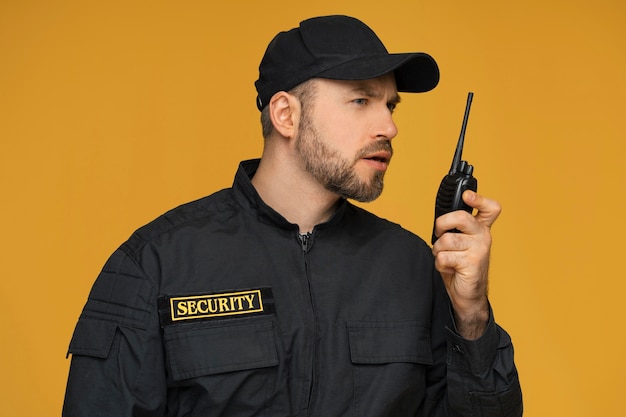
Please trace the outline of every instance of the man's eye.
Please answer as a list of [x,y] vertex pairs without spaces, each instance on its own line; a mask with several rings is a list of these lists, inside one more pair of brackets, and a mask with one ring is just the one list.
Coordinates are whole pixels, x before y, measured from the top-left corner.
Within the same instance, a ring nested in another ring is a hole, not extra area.
[[391,112],[393,113],[397,106],[397,104],[395,103],[388,103],[387,106],[390,111]]
[[364,105],[367,104],[367,99],[363,98],[360,98],[353,100],[353,103],[360,105]]

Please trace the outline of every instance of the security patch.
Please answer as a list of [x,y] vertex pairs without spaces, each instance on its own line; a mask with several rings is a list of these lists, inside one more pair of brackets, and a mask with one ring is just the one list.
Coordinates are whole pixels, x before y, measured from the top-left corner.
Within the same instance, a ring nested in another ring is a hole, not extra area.
[[260,288],[247,290],[232,290],[216,293],[193,295],[169,296],[160,297],[158,301],[161,324],[165,325],[190,320],[212,320],[228,318],[235,316],[244,316],[274,313],[274,302],[271,288]]

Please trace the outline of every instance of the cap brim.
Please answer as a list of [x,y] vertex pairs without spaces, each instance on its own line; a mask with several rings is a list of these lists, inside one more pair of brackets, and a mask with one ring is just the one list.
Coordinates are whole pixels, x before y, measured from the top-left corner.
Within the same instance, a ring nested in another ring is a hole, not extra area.
[[378,77],[393,71],[395,75],[397,88],[401,92],[426,92],[435,88],[439,81],[439,70],[435,61],[430,55],[423,53],[405,53],[401,54],[392,54],[362,57],[341,64],[316,74],[315,77],[342,80],[364,80]]

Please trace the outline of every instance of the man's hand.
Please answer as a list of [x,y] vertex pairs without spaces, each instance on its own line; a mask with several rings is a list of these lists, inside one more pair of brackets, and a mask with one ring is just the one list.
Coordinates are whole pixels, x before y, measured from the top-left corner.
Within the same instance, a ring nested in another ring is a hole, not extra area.
[[[490,229],[502,210],[499,203],[468,190],[463,193],[463,201],[478,211],[474,216],[462,210],[448,213],[439,217],[435,224],[435,234],[439,237],[433,247],[436,268],[441,274],[453,306],[457,328],[461,336],[473,340],[478,339],[484,332],[488,319],[489,311],[487,294],[488,290],[488,275],[491,241]],[[444,233],[454,229],[458,230],[462,233]]]

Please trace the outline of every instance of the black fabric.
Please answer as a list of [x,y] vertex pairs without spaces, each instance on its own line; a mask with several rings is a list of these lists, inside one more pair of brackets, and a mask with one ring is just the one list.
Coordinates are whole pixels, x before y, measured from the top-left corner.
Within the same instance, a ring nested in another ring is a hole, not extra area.
[[290,90],[303,82],[313,78],[324,78],[340,80],[362,80],[375,78],[394,71],[398,92],[425,92],[435,88],[439,81],[439,69],[434,59],[429,54],[418,52],[410,53],[390,54],[377,36],[367,25],[355,18],[339,15],[312,18],[302,21],[298,27],[279,34],[270,42],[259,66],[259,77],[255,84],[258,93],[257,106],[261,111],[276,92]]
[[[250,182],[259,161],[242,162],[233,187],[172,210],[134,233],[113,255],[96,281],[80,318],[69,350],[73,355],[63,411],[66,417],[121,416],[379,416],[521,416],[521,397],[510,338],[491,318],[486,335],[472,343],[454,334],[449,301],[427,244],[415,235],[344,201],[329,222],[316,226],[304,251],[300,243],[298,229],[261,201]],[[160,323],[158,298],[185,295],[228,294],[271,287],[272,314],[224,316],[217,320],[185,320]]]

